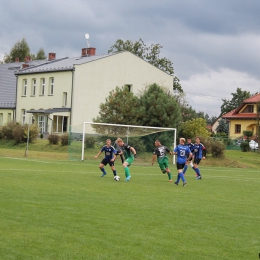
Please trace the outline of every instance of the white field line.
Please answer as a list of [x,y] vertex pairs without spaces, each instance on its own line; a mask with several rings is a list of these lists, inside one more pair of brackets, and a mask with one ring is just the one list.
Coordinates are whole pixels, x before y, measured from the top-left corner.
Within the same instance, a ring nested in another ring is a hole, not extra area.
[[[234,177],[232,176],[223,176],[207,175],[203,175],[203,179],[214,178],[223,179],[227,179],[241,181],[249,180],[252,181],[252,180],[256,181],[260,181],[260,178],[250,178],[244,175],[239,175]],[[51,170],[45,170],[37,169],[39,170],[33,169],[6,169],[2,168],[1,171],[14,171],[33,172],[46,172],[61,173],[74,173],[71,171],[67,171],[61,170],[63,171]],[[80,173],[80,174],[84,173],[89,174],[95,174],[102,173],[99,171],[92,172],[86,171],[75,171],[75,173]],[[135,175],[142,176],[154,176],[157,174],[141,173],[134,173],[133,176]],[[187,175],[187,174],[184,176],[193,177],[195,176],[193,175]],[[107,171],[107,173],[109,176],[111,172],[112,175],[112,172]],[[159,172],[158,175],[161,175]],[[241,177],[242,178],[237,178],[237,177]],[[120,174],[123,175],[123,173]]]

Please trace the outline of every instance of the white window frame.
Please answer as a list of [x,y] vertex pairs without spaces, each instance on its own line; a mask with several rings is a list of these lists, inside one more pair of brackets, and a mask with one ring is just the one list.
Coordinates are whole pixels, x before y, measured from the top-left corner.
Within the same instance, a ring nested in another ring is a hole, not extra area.
[[27,79],[24,79],[23,82],[22,95],[23,96],[27,96]]
[[42,78],[41,80],[41,84],[40,95],[43,96],[45,95],[45,78]]
[[54,95],[54,77],[50,78],[50,84],[49,95],[52,95],[50,96]]
[[62,107],[66,107],[67,105],[67,92],[63,92],[63,98],[62,103]]
[[32,87],[31,96],[36,96],[36,86],[37,82],[35,78],[33,79],[32,80]]

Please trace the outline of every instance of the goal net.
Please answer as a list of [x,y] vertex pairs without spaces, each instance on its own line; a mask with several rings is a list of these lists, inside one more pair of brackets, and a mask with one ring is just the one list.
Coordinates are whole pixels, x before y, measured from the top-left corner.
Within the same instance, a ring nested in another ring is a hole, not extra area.
[[[161,144],[167,146],[172,151],[176,144],[176,128],[151,127],[149,126],[125,125],[103,123],[85,122],[81,125],[77,126],[71,126],[70,132],[69,159],[84,160],[93,159],[94,157],[105,143],[107,139],[111,139],[112,143],[117,149],[115,141],[119,136],[126,143],[135,148],[139,158],[148,159],[150,163],[152,154],[155,148],[154,143],[155,140],[160,140]],[[175,160],[173,156],[173,164]]]

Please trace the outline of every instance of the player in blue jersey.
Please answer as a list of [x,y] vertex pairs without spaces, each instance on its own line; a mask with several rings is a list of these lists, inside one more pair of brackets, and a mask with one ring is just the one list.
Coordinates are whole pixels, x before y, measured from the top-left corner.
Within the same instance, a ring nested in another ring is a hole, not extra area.
[[[178,146],[176,146],[173,152],[173,153],[177,155],[177,169],[178,173],[176,182],[174,182],[177,186],[179,183],[180,179],[182,180],[183,184],[184,187],[187,183],[183,174],[183,169],[185,165],[187,160],[189,160],[192,156],[192,154],[188,146],[186,145],[185,144],[185,138],[180,138],[180,142]],[[188,159],[187,157],[188,154]]]
[[201,160],[201,159],[205,159],[206,155],[206,151],[205,146],[201,143],[200,138],[201,137],[196,137],[196,141],[193,147],[193,154],[194,158],[193,163],[194,164],[193,168],[197,175],[197,177],[196,179],[200,180],[202,178],[198,166]]
[[116,170],[114,164],[114,162],[116,158],[116,151],[114,147],[112,146],[111,145],[111,140],[109,139],[106,140],[106,145],[103,146],[99,152],[95,157],[96,159],[103,151],[105,154],[105,155],[99,166],[99,167],[102,172],[101,178],[102,177],[103,177],[107,174],[104,167],[105,166],[108,164],[109,164],[113,172],[114,176],[116,176],[117,175]]
[[[183,174],[185,175],[186,172],[188,168],[189,163],[191,167],[193,167],[192,158],[192,157],[188,160],[187,160],[185,165],[183,169]],[[192,153],[193,149],[194,144],[192,142],[191,138],[187,138],[187,142],[186,144],[189,148]]]

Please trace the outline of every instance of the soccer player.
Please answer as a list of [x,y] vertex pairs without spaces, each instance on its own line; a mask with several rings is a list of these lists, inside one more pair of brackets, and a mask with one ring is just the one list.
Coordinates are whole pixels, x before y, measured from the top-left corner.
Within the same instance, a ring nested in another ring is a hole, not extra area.
[[201,159],[205,159],[206,155],[206,151],[205,146],[201,143],[200,138],[201,137],[196,137],[196,141],[193,147],[193,151],[194,157],[193,164],[194,164],[193,168],[197,175],[197,178],[195,179],[201,180],[202,177],[201,176],[200,171],[198,167],[199,163],[200,163]]
[[130,171],[128,166],[130,166],[133,162],[135,157],[136,159],[137,155],[135,148],[123,142],[124,141],[120,138],[117,138],[116,142],[119,147],[120,147],[121,151],[119,154],[124,154],[125,160],[122,164],[124,168],[126,179],[125,181],[127,182],[130,181],[131,175],[130,176]]
[[[183,174],[185,175],[186,172],[188,168],[189,163],[191,167],[193,167],[192,158],[192,157],[188,160],[187,160],[185,165],[183,169]],[[193,145],[191,138],[187,138],[187,143],[185,144],[189,147],[190,151],[194,151],[193,150],[194,143]]]
[[[176,182],[174,182],[177,186],[179,183],[180,179],[182,180],[183,184],[184,187],[187,183],[183,174],[183,169],[185,165],[187,160],[191,160],[189,159],[192,158],[192,154],[188,146],[186,145],[185,144],[185,138],[180,138],[179,145],[175,147],[173,153],[177,155],[177,169],[178,173]],[[187,157],[188,154],[188,159]]]
[[112,146],[111,145],[111,140],[109,139],[106,140],[106,145],[103,146],[99,152],[95,157],[96,159],[103,151],[105,154],[105,155],[99,166],[99,167],[102,172],[101,178],[102,177],[103,177],[107,174],[104,167],[105,166],[108,164],[110,165],[111,169],[113,172],[114,176],[116,176],[117,175],[116,170],[114,164],[114,162],[116,158],[116,151],[114,147]]
[[167,156],[167,153],[173,154],[172,153],[166,146],[161,145],[160,141],[158,140],[156,140],[155,143],[156,148],[153,153],[152,162],[152,166],[157,156],[157,161],[161,170],[163,174],[167,173],[169,181],[170,182],[172,182],[172,175],[169,168],[169,160]]

